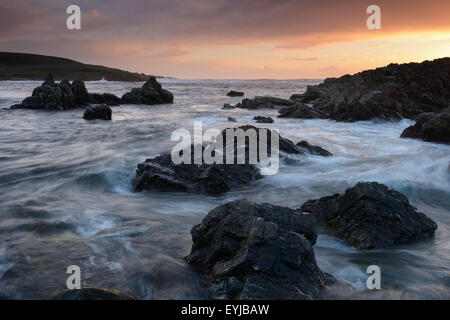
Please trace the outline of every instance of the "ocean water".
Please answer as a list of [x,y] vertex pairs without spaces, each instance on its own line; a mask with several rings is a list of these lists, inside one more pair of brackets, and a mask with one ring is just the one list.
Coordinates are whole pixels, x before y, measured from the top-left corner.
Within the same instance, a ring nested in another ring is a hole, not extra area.
[[[109,122],[82,120],[83,109],[60,112],[9,110],[10,106],[28,96],[40,81],[0,82],[0,296],[19,299],[41,299],[66,288],[67,266],[78,265],[81,269],[83,286],[107,287],[127,291],[141,299],[203,299],[212,297],[204,277],[187,265],[183,258],[189,253],[191,245],[190,229],[201,221],[212,208],[229,201],[241,198],[297,208],[308,200],[343,191],[359,181],[378,181],[405,193],[412,204],[437,222],[438,229],[433,239],[387,250],[357,251],[338,238],[321,234],[315,247],[316,259],[321,268],[354,289],[334,291],[335,297],[357,299],[450,299],[450,146],[399,138],[402,130],[414,122],[407,120],[395,123],[379,122],[338,123],[326,120],[276,119],[276,111],[221,110],[222,104],[239,102],[241,98],[228,98],[225,94],[230,89],[246,91],[248,97],[265,94],[287,98],[292,94],[305,92],[306,86],[320,82],[313,80],[278,81],[187,80],[161,79],[163,86],[175,94],[174,105],[141,106],[125,105],[113,108],[113,120]],[[281,135],[294,141],[307,140],[332,152],[334,157],[299,156],[297,165],[282,165],[277,175],[269,176],[221,196],[155,192],[134,193],[131,185],[137,164],[148,158],[170,150],[174,143],[170,140],[172,131],[181,128],[193,130],[193,120],[202,120],[204,128],[222,128],[231,124],[226,118],[231,115],[240,123],[251,123],[254,115],[274,116],[275,123],[261,126],[279,129]],[[122,94],[140,84],[98,81],[85,83],[90,92]],[[382,290],[370,291],[366,290],[367,266],[380,265],[382,276]]]

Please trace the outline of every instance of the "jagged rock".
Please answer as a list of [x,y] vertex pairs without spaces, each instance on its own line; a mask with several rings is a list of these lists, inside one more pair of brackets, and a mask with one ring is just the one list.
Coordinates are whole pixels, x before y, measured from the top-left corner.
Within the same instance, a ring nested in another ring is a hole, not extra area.
[[312,246],[315,242],[317,235],[313,226],[313,219],[308,215],[304,215],[293,209],[266,204],[258,204],[243,200],[238,200],[220,206],[210,211],[200,224],[195,226],[191,231],[193,243],[191,252],[187,258],[188,262],[197,267],[208,276],[219,294],[225,294],[228,299],[310,299],[318,297],[327,284],[331,284],[335,282],[333,277],[321,271],[316,263]]
[[122,104],[122,100],[118,97],[112,94],[107,93],[99,94],[93,93],[95,94],[89,94],[90,100],[91,103],[96,104],[105,104],[109,106],[118,106]]
[[401,135],[402,138],[412,138],[421,139],[425,141],[443,143],[450,143],[450,107],[439,113],[425,113],[416,118],[416,124],[405,129]]
[[279,111],[279,118],[289,118],[310,119],[324,119],[328,118],[327,115],[319,111],[315,111],[314,109],[303,103],[296,103],[295,105],[291,107],[287,107],[280,110]]
[[244,96],[245,93],[244,92],[234,91],[232,90],[228,92],[227,95],[228,96],[233,97],[237,97]]
[[[165,154],[151,159],[147,159],[144,163],[139,164],[136,173],[136,178],[134,182],[135,191],[141,191],[147,189],[155,189],[163,191],[179,191],[197,193],[220,194],[249,183],[254,180],[261,178],[260,171],[254,164],[250,162],[249,152],[250,148],[250,143],[248,139],[245,140],[245,145],[240,145],[235,137],[233,144],[227,145],[226,132],[231,129],[234,134],[236,129],[245,132],[250,129],[255,131],[255,140],[257,155],[257,161],[260,162],[260,139],[262,134],[266,134],[267,140],[267,156],[271,156],[272,136],[269,129],[262,128],[258,128],[248,125],[235,128],[224,129],[221,133],[223,141],[223,164],[206,164],[203,160],[201,166],[194,164],[194,145],[191,145],[191,160],[190,164],[174,164],[170,154]],[[302,147],[298,147],[291,141],[280,136],[279,139],[279,151],[288,154],[296,154],[301,155],[306,153]],[[226,158],[227,150],[233,146],[234,154],[234,164],[226,164]],[[237,152],[238,146],[244,148],[244,164],[237,164]],[[201,150],[205,150],[205,146],[202,146]],[[280,157],[285,156],[280,153]],[[181,151],[187,152],[188,150]]]
[[[307,91],[303,94],[296,94],[290,97],[292,101],[311,104],[312,109],[317,112],[337,121],[350,121],[368,120],[376,118],[388,120],[398,120],[404,118],[413,118],[424,112],[439,112],[448,106],[450,99],[450,58],[444,58],[431,61],[425,61],[421,63],[391,64],[385,67],[361,72],[352,76],[348,75],[338,78],[329,78],[319,85],[307,87]],[[297,117],[293,111],[292,116]]]
[[274,121],[271,117],[257,116],[252,119],[254,120],[258,123],[273,123]]
[[74,97],[75,95],[76,104],[81,106],[86,105],[90,103],[90,98],[87,90],[83,81],[73,81],[71,87]]
[[346,190],[344,194],[337,194],[306,202],[301,208],[303,212],[312,214],[318,223],[322,223],[327,227],[334,231],[337,236],[345,239],[353,246],[359,249],[376,249],[389,247],[394,245],[410,243],[432,236],[437,228],[436,223],[425,215],[409,204],[408,199],[401,193],[374,182],[370,183],[364,183],[360,182],[354,187]]
[[173,103],[173,97],[172,93],[167,90],[161,88],[161,84],[157,81],[155,77],[150,77],[141,88],[133,88],[130,92],[126,93],[122,96],[122,102],[130,104],[143,104],[148,105]]
[[111,120],[112,118],[112,112],[111,108],[105,105],[99,105],[97,106],[91,106],[86,109],[83,116],[83,119],[88,120],[100,119],[101,120]]
[[253,99],[243,99],[242,102],[235,105],[236,108],[251,109],[273,109],[280,108],[293,105],[293,102],[289,100],[274,97],[266,96],[258,96]]
[[332,155],[333,154],[319,146],[315,146],[306,141],[302,141],[298,143],[297,142],[296,146],[301,148],[307,152],[313,155],[315,155],[327,157],[332,156]]
[[34,89],[31,97],[25,98],[22,102],[11,107],[11,109],[33,109],[56,110],[67,110],[79,107],[84,107],[91,103],[99,104],[100,103],[109,103],[112,105],[117,105],[121,103],[120,99],[111,94],[95,94],[89,95],[84,83],[81,81],[75,81],[70,84],[67,80],[63,80],[58,84],[55,83],[51,74],[49,74],[45,82],[40,86]]
[[50,300],[136,300],[136,298],[129,294],[125,292],[117,290],[112,289],[98,288],[83,288],[78,290],[66,290],[62,292],[56,294],[51,297],[50,296]]

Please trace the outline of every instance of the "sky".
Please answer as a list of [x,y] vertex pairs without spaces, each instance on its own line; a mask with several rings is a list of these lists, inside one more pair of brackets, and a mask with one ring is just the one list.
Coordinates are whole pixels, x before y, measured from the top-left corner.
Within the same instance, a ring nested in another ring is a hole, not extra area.
[[[98,64],[136,72],[181,78],[227,79],[318,79],[340,76],[393,63],[416,62],[450,56],[450,0],[369,0],[328,0],[84,0],[0,0],[0,51],[33,53],[64,57],[91,64]],[[77,4],[81,10],[81,30],[68,30],[66,26],[67,15],[66,10],[70,4]],[[381,30],[369,30],[365,24],[370,15],[366,12],[368,5],[378,5],[381,10]]]

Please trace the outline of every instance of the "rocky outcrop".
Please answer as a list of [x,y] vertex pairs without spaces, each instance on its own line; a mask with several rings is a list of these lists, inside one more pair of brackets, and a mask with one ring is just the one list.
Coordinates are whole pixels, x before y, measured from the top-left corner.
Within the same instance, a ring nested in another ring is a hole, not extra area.
[[258,123],[272,123],[275,121],[270,117],[261,116],[257,116],[252,119]]
[[302,141],[296,144],[296,146],[300,148],[310,154],[318,156],[328,157],[333,156],[331,155],[333,154],[319,146],[315,146],[306,141]]
[[[267,155],[271,157],[271,150],[272,136],[269,129],[261,128],[247,125],[234,128],[224,129],[221,134],[223,141],[223,156],[222,163],[206,164],[203,157],[203,151],[201,155],[202,163],[201,165],[194,164],[194,145],[191,145],[191,150],[190,163],[186,164],[174,164],[170,154],[165,154],[154,158],[148,159],[145,162],[138,165],[134,187],[137,192],[147,189],[155,189],[163,191],[179,191],[195,193],[220,194],[242,186],[249,183],[254,180],[261,178],[260,171],[254,163],[250,163],[249,158],[250,143],[247,138],[244,145],[238,147],[244,147],[245,157],[244,164],[238,164],[237,157],[238,141],[234,138],[234,145],[227,145],[226,136],[226,130],[241,130],[246,133],[249,130],[254,130],[256,139],[257,161],[260,161],[259,142],[262,134],[266,134],[267,140]],[[304,155],[310,153],[302,147],[298,147],[290,140],[279,136],[279,145],[280,157],[284,157],[283,153],[288,154]],[[234,148],[234,164],[226,164],[226,159],[227,149],[232,147]],[[201,150],[205,151],[205,146],[201,146]],[[184,150],[185,153],[190,150]]]
[[51,74],[49,74],[45,82],[40,86],[34,89],[31,97],[28,97],[20,104],[15,105],[10,108],[15,109],[32,109],[55,110],[67,110],[80,107],[84,107],[90,104],[107,104],[111,106],[118,105],[122,103],[121,99],[111,94],[89,94],[83,81],[74,81],[71,83],[66,80],[63,80],[59,83],[55,83]]
[[161,84],[157,81],[155,77],[150,77],[141,88],[133,88],[130,92],[123,94],[122,99],[123,103],[130,104],[142,104],[146,105],[165,104],[173,103],[174,98],[171,92],[162,88]]
[[333,231],[337,236],[347,240],[353,246],[359,249],[376,249],[389,247],[394,245],[410,243],[432,236],[437,228],[437,224],[410,204],[406,196],[381,184],[373,183],[359,183],[354,187],[346,190],[344,194],[337,194],[306,202],[301,208],[303,212],[312,214],[318,223],[322,223]]
[[[404,118],[414,118],[418,115],[425,112],[440,112],[450,104],[450,58],[443,58],[430,61],[425,61],[421,63],[391,64],[385,67],[361,72],[352,76],[348,75],[338,78],[330,78],[315,86],[309,86],[304,94],[298,94],[291,96],[291,100],[305,104],[309,104],[313,111],[337,121],[348,121],[348,122],[378,118],[388,120],[398,120]],[[301,117],[305,114],[304,106],[298,110],[291,110],[285,116]],[[314,115],[306,111],[308,117]]]
[[97,119],[104,120],[112,120],[112,112],[111,108],[106,105],[99,105],[97,106],[91,106],[86,109],[83,116],[83,119],[88,120],[93,120]]
[[34,89],[31,97],[28,97],[20,104],[15,105],[10,108],[15,109],[33,109],[56,110],[66,110],[82,106],[86,106],[89,102],[89,97],[83,82],[79,81],[74,81],[71,85],[68,81],[64,80],[57,84],[53,81],[53,76],[50,74],[42,85]]
[[416,124],[405,129],[401,135],[402,138],[411,138],[420,139],[425,141],[443,143],[450,143],[450,107],[439,113],[425,113],[416,118]]
[[245,93],[244,92],[234,91],[232,90],[228,92],[227,95],[227,96],[234,97],[241,97],[245,95]]
[[297,102],[296,104],[291,107],[287,107],[280,110],[279,111],[279,118],[289,118],[310,119],[325,119],[329,117],[324,113],[323,112],[314,110],[313,108],[303,103]]
[[327,284],[331,284],[335,281],[333,277],[322,272],[316,264],[315,257],[312,246],[315,242],[317,236],[313,226],[313,221],[309,215],[303,215],[293,209],[266,204],[258,204],[243,200],[239,200],[222,205],[210,211],[200,224],[194,227],[191,232],[193,243],[191,252],[187,258],[188,262],[198,268],[209,277],[218,294],[223,294],[230,299],[310,299],[318,297]]
[[293,102],[290,100],[267,96],[258,96],[253,99],[243,99],[241,103],[236,104],[234,107],[238,108],[249,109],[276,109],[288,106],[292,106]]
[[97,300],[136,300],[136,298],[129,294],[125,292],[117,290],[112,289],[98,288],[83,288],[78,290],[66,290],[56,294],[51,297],[50,296],[50,300],[86,300],[90,301]]

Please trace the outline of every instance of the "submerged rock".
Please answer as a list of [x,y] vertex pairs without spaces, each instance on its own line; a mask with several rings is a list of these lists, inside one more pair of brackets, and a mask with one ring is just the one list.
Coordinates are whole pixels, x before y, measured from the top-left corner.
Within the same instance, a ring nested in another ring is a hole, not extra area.
[[233,97],[237,97],[244,96],[245,93],[244,92],[234,91],[232,90],[228,92],[227,95],[228,96]]
[[271,117],[257,116],[252,119],[254,120],[258,123],[273,123],[274,121]]
[[437,228],[437,224],[410,204],[407,198],[401,193],[374,182],[370,183],[364,183],[360,182],[354,187],[346,190],[344,194],[337,194],[306,202],[301,208],[305,212],[311,213],[319,223],[323,224],[335,232],[337,236],[345,239],[353,246],[359,249],[376,249],[389,247],[394,245],[411,243],[432,236]]
[[301,148],[307,152],[313,155],[315,155],[327,157],[332,156],[332,155],[333,154],[319,146],[315,146],[306,141],[302,141],[298,143],[297,142],[296,146]]
[[112,112],[111,108],[106,105],[100,105],[96,106],[92,106],[87,108],[84,113],[83,118],[83,119],[88,120],[100,119],[101,120],[111,120],[112,118]]
[[228,117],[228,121],[232,122],[236,122],[236,119],[232,117]]
[[316,263],[312,246],[315,242],[317,237],[311,216],[301,214],[293,209],[266,204],[258,204],[243,200],[239,200],[222,205],[210,211],[200,224],[193,227],[191,232],[193,241],[191,252],[187,258],[188,262],[197,267],[208,276],[219,294],[225,294],[228,299],[310,299],[318,297],[326,285],[336,282],[333,277],[321,271]]
[[293,102],[290,100],[267,96],[258,96],[253,99],[243,99],[242,102],[235,105],[236,108],[251,109],[273,109],[280,108],[293,105]]
[[122,102],[129,104],[142,104],[146,105],[165,104],[173,103],[174,98],[171,92],[162,88],[161,84],[157,81],[155,77],[150,77],[141,88],[133,88],[130,92],[126,93],[122,96]]
[[402,138],[413,138],[420,139],[425,141],[443,143],[450,143],[450,107],[439,113],[425,113],[420,115],[416,120],[416,124],[405,129],[401,135]]
[[[391,64],[385,67],[361,72],[352,76],[348,75],[338,78],[329,78],[319,85],[307,87],[307,91],[303,94],[296,94],[290,97],[292,101],[310,104],[313,111],[337,121],[349,121],[370,120],[376,118],[388,120],[398,120],[404,118],[413,118],[424,112],[439,112],[448,106],[450,99],[450,58],[443,58],[430,61],[425,61],[421,63]],[[302,108],[296,111],[290,110],[285,116],[294,118],[306,116],[310,117],[315,115]]]
[[50,300],[136,300],[136,298],[129,294],[125,292],[117,290],[112,289],[98,288],[83,288],[78,290],[66,290],[50,297]]
[[231,106],[230,104],[224,104],[223,108],[221,108],[225,110],[230,109],[235,109],[235,106]]

